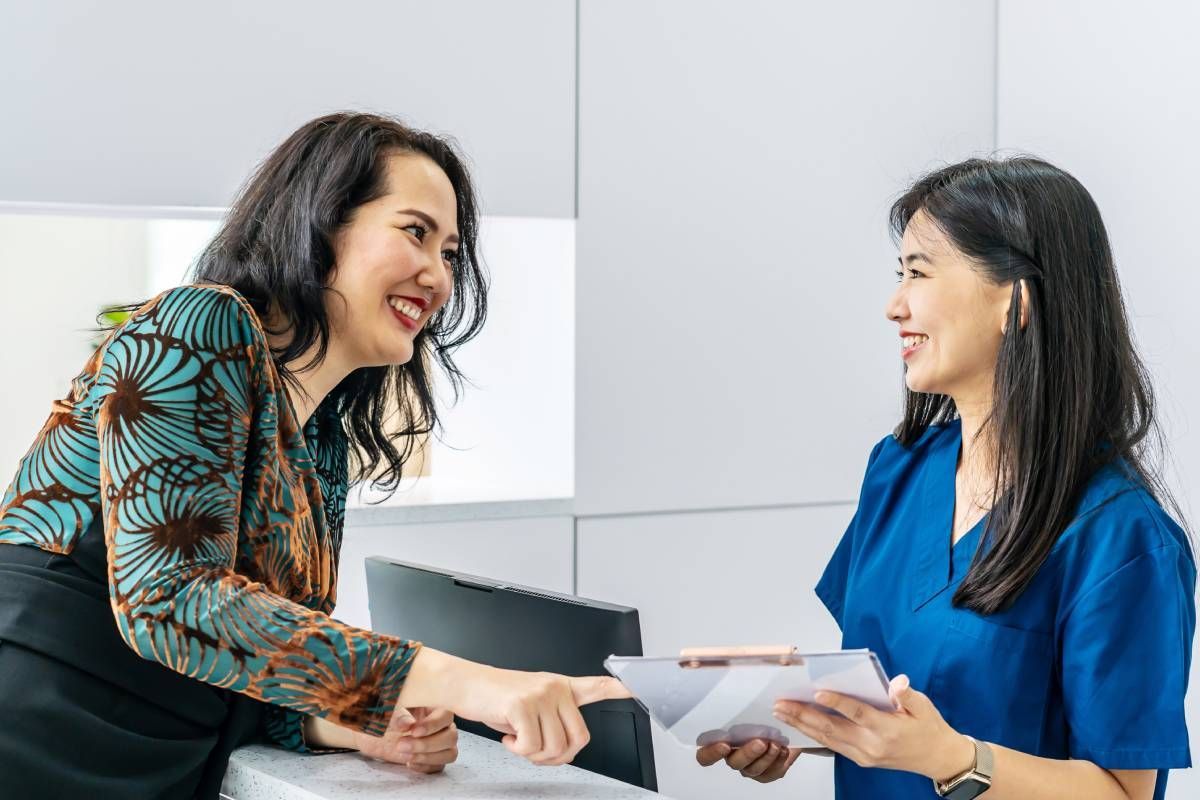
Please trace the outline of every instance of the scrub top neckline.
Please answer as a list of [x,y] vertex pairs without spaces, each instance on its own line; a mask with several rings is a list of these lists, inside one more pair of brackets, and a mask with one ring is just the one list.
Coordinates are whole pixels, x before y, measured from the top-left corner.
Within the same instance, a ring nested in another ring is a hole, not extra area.
[[915,543],[915,574],[911,604],[915,612],[962,577],[973,559],[983,529],[990,514],[986,514],[957,542],[952,544],[955,497],[955,475],[962,442],[961,421],[957,419],[947,424],[944,431],[933,444],[935,449],[925,461],[920,477],[923,516],[929,524],[919,525]]

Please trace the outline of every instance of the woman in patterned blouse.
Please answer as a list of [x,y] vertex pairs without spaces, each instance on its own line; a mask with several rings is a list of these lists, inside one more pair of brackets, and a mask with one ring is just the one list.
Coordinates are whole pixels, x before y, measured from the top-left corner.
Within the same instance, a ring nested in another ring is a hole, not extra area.
[[414,436],[437,427],[429,370],[435,360],[459,388],[451,352],[478,332],[486,312],[486,280],[476,255],[477,210],[470,178],[450,144],[386,117],[337,113],[303,125],[259,167],[196,266],[196,284],[173,289],[141,306],[107,338],[53,410],[0,503],[0,732],[0,769],[6,796],[215,797],[230,751],[260,729],[269,739],[296,751],[351,748],[424,771],[437,771],[457,755],[453,713],[502,730],[509,749],[539,764],[565,764],[588,740],[578,705],[627,695],[615,681],[505,671],[467,662],[409,641],[352,627],[331,619],[348,481],[370,478],[394,490]]

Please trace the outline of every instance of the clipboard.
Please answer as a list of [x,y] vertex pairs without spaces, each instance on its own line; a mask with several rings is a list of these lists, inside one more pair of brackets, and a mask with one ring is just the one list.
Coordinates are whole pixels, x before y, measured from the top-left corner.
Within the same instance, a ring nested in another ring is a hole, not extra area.
[[774,718],[774,702],[785,699],[813,704],[816,691],[826,690],[850,696],[883,711],[896,710],[888,694],[889,682],[876,655],[867,649],[804,654],[786,648],[781,651],[688,651],[673,657],[610,656],[604,663],[605,668],[628,688],[653,721],[680,744],[692,748],[724,741],[735,748],[753,739],[762,739],[790,747],[827,752],[819,743]]

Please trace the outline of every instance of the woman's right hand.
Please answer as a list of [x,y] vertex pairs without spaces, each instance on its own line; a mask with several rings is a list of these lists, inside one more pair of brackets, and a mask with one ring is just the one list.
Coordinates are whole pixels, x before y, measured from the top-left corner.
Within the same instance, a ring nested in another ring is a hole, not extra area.
[[631,694],[614,677],[571,677],[550,673],[535,673],[495,668],[469,661],[423,646],[414,658],[398,701],[398,707],[444,707],[463,718],[481,722],[504,734],[503,743],[512,752],[540,765],[558,765],[570,762],[589,741],[590,736],[579,710],[580,706],[604,700],[629,698]]
[[762,783],[766,783],[782,778],[803,751],[797,748],[788,748],[777,743],[759,739],[754,739],[735,749],[727,743],[721,742],[700,747],[695,755],[699,764],[706,767],[724,760],[729,767],[738,771],[742,775]]

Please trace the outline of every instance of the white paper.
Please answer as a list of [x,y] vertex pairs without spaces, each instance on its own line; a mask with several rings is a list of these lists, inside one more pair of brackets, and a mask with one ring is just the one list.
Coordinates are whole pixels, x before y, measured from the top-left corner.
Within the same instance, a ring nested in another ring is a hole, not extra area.
[[817,747],[821,746],[792,727],[782,725],[773,715],[774,703],[783,699],[812,703],[817,691],[828,690],[856,698],[882,710],[892,710],[886,678],[873,654],[865,650],[793,655],[791,664],[767,663],[762,659],[729,658],[717,665],[694,667],[681,666],[679,658],[610,657],[604,665],[632,692],[658,726],[669,732],[680,743],[690,748],[723,740],[735,746],[759,737],[795,747]]

